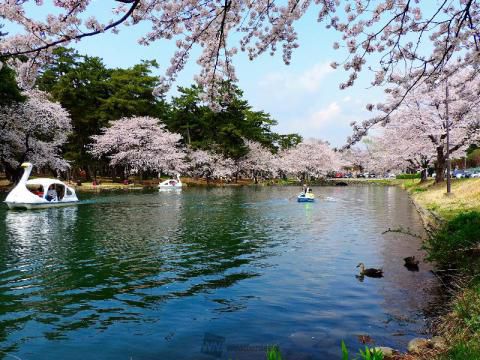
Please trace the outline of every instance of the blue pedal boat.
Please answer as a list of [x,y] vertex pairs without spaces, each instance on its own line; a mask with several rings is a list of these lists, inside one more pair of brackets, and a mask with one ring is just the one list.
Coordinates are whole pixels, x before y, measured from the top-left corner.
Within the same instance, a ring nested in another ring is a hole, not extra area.
[[314,194],[310,192],[311,193],[306,193],[306,194],[302,192],[299,196],[298,194],[297,201],[300,202],[314,202],[315,200]]

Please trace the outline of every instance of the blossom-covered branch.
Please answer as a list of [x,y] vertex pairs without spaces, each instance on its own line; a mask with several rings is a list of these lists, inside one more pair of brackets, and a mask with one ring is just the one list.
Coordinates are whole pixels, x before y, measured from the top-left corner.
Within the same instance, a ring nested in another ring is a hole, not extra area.
[[299,46],[295,23],[309,12],[316,12],[319,22],[341,33],[343,43],[333,43],[334,48],[347,50],[348,56],[343,62],[334,62],[332,66],[341,66],[349,73],[348,79],[339,86],[345,88],[354,84],[359,72],[366,67],[368,57],[375,53],[380,62],[369,67],[375,74],[372,84],[376,86],[392,83],[401,87],[400,101],[410,91],[427,79],[433,79],[439,75],[446,64],[454,61],[456,69],[478,65],[480,56],[478,23],[480,18],[479,0],[443,0],[435,4],[410,0],[361,1],[357,0],[285,0],[281,1],[263,0],[201,0],[110,0],[116,5],[111,19],[101,19],[86,14],[95,14],[95,3],[91,1],[70,0],[53,2],[56,12],[47,15],[45,21],[28,16],[27,2],[32,6],[45,6],[42,1],[31,2],[6,0],[0,6],[0,18],[23,27],[25,33],[8,35],[0,41],[0,59],[6,59],[20,55],[27,55],[29,71],[22,70],[32,76],[38,63],[47,61],[52,48],[90,36],[98,36],[107,31],[119,32],[121,25],[133,25],[144,21],[152,28],[138,40],[146,46],[160,39],[174,40],[177,47],[158,91],[164,91],[175,81],[178,74],[184,68],[195,45],[199,45],[203,50],[197,61],[202,70],[195,80],[207,90],[210,99],[216,98],[219,83],[226,80],[236,81],[232,58],[239,50],[245,52],[252,61],[265,52],[273,54],[280,48],[285,64],[291,63],[293,50]]

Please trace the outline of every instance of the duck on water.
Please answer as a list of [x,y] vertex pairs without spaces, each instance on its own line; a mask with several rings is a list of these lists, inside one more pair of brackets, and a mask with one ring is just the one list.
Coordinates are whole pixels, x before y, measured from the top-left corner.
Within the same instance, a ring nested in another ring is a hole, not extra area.
[[28,180],[33,167],[32,163],[24,163],[20,166],[25,169],[23,174],[19,182],[10,192],[4,201],[10,209],[34,209],[73,205],[79,201],[76,195],[75,190],[57,179],[45,178],[39,178]]
[[363,263],[359,263],[356,268],[360,268],[360,276],[364,276],[376,278],[380,278],[383,277],[383,271],[380,267],[380,269],[374,268],[365,268],[365,266]]

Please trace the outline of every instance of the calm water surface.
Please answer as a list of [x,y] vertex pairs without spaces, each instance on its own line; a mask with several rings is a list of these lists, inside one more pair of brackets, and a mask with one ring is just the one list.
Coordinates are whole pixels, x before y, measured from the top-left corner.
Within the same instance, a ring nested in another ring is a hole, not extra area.
[[[421,256],[419,240],[396,233],[381,234],[387,229],[402,226],[422,235],[421,222],[406,193],[395,187],[360,186],[343,188],[325,187],[316,189],[317,203],[301,204],[295,201],[296,188],[187,189],[180,193],[112,193],[96,195],[79,194],[84,201],[76,207],[30,211],[9,211],[2,203],[0,207],[0,348],[4,358],[47,359],[264,359],[263,346],[277,343],[287,359],[340,359],[340,341],[344,338],[350,347],[359,347],[357,335],[368,334],[379,344],[404,349],[409,339],[426,331],[425,316],[434,306],[432,293],[438,286],[427,265],[421,264],[420,272],[409,272],[403,266],[403,256]],[[385,278],[358,280],[356,266],[359,262],[384,268]]]

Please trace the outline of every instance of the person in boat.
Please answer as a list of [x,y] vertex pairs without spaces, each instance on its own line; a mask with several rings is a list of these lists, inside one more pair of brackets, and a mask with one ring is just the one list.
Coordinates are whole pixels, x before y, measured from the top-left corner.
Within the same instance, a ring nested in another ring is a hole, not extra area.
[[43,197],[43,189],[40,185],[35,191],[33,191],[34,194],[40,197]]
[[307,185],[305,184],[303,184],[302,193],[305,194],[307,193],[308,189]]
[[57,195],[58,197],[56,190],[55,191],[55,187],[53,184],[49,186],[46,197],[46,200],[49,201],[57,200]]

